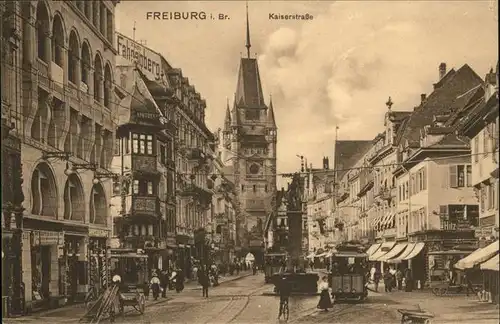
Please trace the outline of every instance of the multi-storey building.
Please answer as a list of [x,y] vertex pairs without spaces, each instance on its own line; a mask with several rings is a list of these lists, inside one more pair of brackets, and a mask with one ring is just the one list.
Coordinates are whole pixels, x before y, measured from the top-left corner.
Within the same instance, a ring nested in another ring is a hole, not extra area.
[[334,205],[334,195],[333,191],[334,171],[329,168],[329,162],[327,157],[323,157],[323,169],[313,169],[311,164],[307,171],[306,180],[308,184],[305,192],[307,216],[307,229],[304,233],[308,238],[308,245],[310,252],[316,251],[320,249],[325,250],[327,243],[332,243],[334,230],[332,213]]
[[247,57],[241,57],[237,86],[232,109],[227,109],[224,125],[223,134],[224,149],[223,156],[223,161],[231,161],[234,172],[234,183],[240,199],[242,216],[238,221],[237,227],[244,230],[239,231],[238,241],[244,249],[243,254],[253,253],[258,263],[262,263],[263,249],[264,226],[267,216],[274,210],[276,191],[276,160],[277,130],[272,102],[266,105],[262,89],[257,59],[250,57],[250,41],[249,28],[247,19]]
[[[13,276],[17,287],[23,287],[24,304],[27,309],[58,305],[78,299],[92,286],[98,289],[107,285],[106,256],[107,239],[109,235],[110,221],[107,208],[112,186],[108,171],[111,162],[114,132],[113,116],[115,105],[113,94],[113,72],[116,52],[113,47],[114,31],[114,12],[117,1],[67,1],[61,2],[26,1],[6,3],[15,35],[11,36],[19,48],[9,52],[15,80],[10,89],[12,95],[11,120],[16,136],[21,139],[24,204],[22,248],[18,253],[22,259],[20,273]],[[21,303],[17,295],[17,307]]]
[[1,145],[2,215],[2,314],[6,317],[13,313],[18,313],[22,311],[22,293],[21,288],[22,276],[21,259],[23,202],[24,198],[22,186],[21,151],[21,145],[22,133],[19,133],[21,125],[20,115],[22,99],[20,95],[21,83],[21,67],[20,61],[22,53],[18,50],[21,44],[22,20],[20,16],[20,3],[12,2],[1,2],[0,7],[2,22],[0,27],[1,55],[1,106],[2,110],[1,121],[2,140]]
[[176,238],[178,263],[189,277],[191,273],[191,257],[203,260],[207,258],[205,228],[211,218],[211,206],[213,190],[208,187],[213,188],[212,171],[212,162],[214,158],[215,147],[213,134],[209,131],[205,123],[205,116],[206,102],[189,82],[188,78],[184,77],[181,70],[173,68],[166,72],[174,94],[175,108],[174,118],[177,126],[175,138],[176,160],[176,170],[177,174],[176,185]]
[[344,240],[351,239],[356,239],[358,226],[360,219],[356,219],[356,215],[362,216],[360,203],[362,200],[358,195],[361,185],[359,174],[362,169],[358,169],[359,161],[364,161],[363,156],[366,155],[372,145],[372,141],[362,140],[337,140],[335,144],[334,157],[335,183],[334,191],[335,197],[330,226],[333,226],[335,241],[337,244]]
[[499,185],[498,169],[499,165],[499,135],[498,137],[499,123],[498,90],[498,66],[496,73],[490,71],[485,78],[484,91],[484,98],[467,117],[465,121],[460,125],[459,132],[469,138],[472,152],[472,185],[479,199],[479,225],[476,231],[476,235],[479,239],[481,248],[498,237],[499,217],[498,189]]
[[213,162],[213,173],[212,178],[214,181],[214,194],[212,200],[212,239],[217,262],[229,263],[234,260],[237,250],[235,243],[237,235],[236,218],[239,211],[238,199],[232,176],[232,166],[226,166],[222,160],[223,145],[222,140],[222,132],[220,128],[215,137],[217,146],[216,156]]
[[287,210],[285,198],[285,191],[283,187],[280,191],[277,191],[277,209],[273,212],[268,215],[266,222],[264,231],[265,233],[265,247],[267,252],[279,252],[284,253],[287,249],[289,237],[288,238],[289,232]]
[[[175,128],[172,110],[170,106],[169,91],[162,83],[148,80],[134,64],[117,65],[115,78],[120,79],[120,85],[115,88],[120,100],[117,111],[113,166],[112,170],[117,176],[113,188],[112,208],[113,212],[113,232],[112,267],[129,277],[123,279],[132,282],[145,282],[153,269],[167,268],[170,258],[167,248],[168,239],[175,240],[173,236],[175,225],[175,201],[174,178],[175,173],[173,143]],[[143,265],[139,270],[136,266],[138,259],[143,261]],[[137,253],[136,260],[131,257],[131,253]]]

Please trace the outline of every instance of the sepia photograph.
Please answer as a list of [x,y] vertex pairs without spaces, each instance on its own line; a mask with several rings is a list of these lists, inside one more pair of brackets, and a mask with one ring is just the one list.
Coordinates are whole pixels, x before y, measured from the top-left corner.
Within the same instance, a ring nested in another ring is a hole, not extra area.
[[0,2],[1,70],[1,251],[2,323],[264,324],[303,323],[374,324],[495,324],[500,322],[499,257],[499,49],[498,0],[215,0],[209,1],[173,0],[6,0]]

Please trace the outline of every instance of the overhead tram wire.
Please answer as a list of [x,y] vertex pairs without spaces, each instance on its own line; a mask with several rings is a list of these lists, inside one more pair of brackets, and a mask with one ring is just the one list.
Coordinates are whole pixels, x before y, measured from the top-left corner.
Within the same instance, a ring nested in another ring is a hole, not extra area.
[[[393,163],[374,166],[368,166],[354,167],[343,169],[335,169],[335,171],[346,171],[366,169],[380,168],[403,165],[405,163],[399,162],[401,163]],[[452,158],[467,157],[471,157],[476,155],[485,154],[484,152],[482,153],[477,153],[457,155],[453,155],[444,157],[412,161],[416,163],[428,161],[437,161]],[[39,74],[31,70],[26,69],[22,67],[18,67],[11,63],[3,62],[4,65],[12,67],[12,70],[30,73],[34,75],[39,75]],[[33,27],[39,32],[40,26],[36,26],[36,24],[30,22],[30,19],[18,13],[10,13],[10,14],[20,18],[26,23]],[[142,104],[147,104],[140,98],[138,98],[112,80],[110,83],[135,99]],[[120,107],[128,109],[131,107],[125,106],[116,101],[113,101],[110,97],[109,101],[115,105],[115,107]],[[42,31],[45,35],[45,37],[53,41],[56,37],[49,32]],[[280,173],[265,175],[263,176],[269,176],[273,175],[280,176],[289,176],[295,173],[293,172],[287,173]],[[57,43],[55,45],[59,48],[66,50],[68,54],[72,52],[69,47],[63,46]],[[28,118],[34,119],[35,117],[26,116],[24,113],[15,113],[18,115]],[[49,80],[52,82],[64,86],[68,86],[63,82],[58,82],[54,80]],[[114,121],[117,119],[112,117],[111,122],[114,127],[119,125]],[[311,170],[308,172],[315,173],[323,172],[326,170]],[[92,71],[96,71],[91,66],[87,66],[90,75]],[[74,55],[73,58],[78,58],[81,62],[80,55]],[[104,147],[109,147],[108,149],[112,151],[113,149],[113,144],[111,147],[104,145]],[[81,139],[88,142],[93,142],[86,138]],[[196,174],[198,173],[184,173],[188,175]],[[239,153],[228,150],[234,154],[239,154]],[[306,171],[302,172],[295,172],[296,173],[309,173]],[[53,27],[49,25],[49,31]],[[98,99],[104,99],[104,95]],[[71,131],[65,131],[66,135]],[[497,152],[486,152],[494,154]],[[80,46],[83,42],[82,40],[79,44]],[[184,130],[188,127],[180,128]],[[79,53],[82,51],[79,47]],[[24,137],[23,133],[20,137]]]

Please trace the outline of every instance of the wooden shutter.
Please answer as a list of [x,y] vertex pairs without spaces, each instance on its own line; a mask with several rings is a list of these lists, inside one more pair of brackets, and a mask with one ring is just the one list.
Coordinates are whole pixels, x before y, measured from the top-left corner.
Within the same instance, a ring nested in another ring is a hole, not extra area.
[[449,169],[449,186],[452,188],[457,188],[458,186],[458,166],[456,165],[451,165]]
[[427,188],[427,166],[425,166],[422,170],[423,186],[422,190],[426,190]]
[[447,219],[449,218],[448,211],[448,205],[440,205],[439,208],[439,215],[444,218]]

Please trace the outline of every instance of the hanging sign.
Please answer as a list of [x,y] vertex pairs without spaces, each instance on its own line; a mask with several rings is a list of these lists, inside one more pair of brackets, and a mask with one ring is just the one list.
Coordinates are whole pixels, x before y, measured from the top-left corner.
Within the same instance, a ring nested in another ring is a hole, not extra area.
[[107,230],[99,229],[89,229],[89,237],[97,237],[106,238],[108,236],[108,232]]

